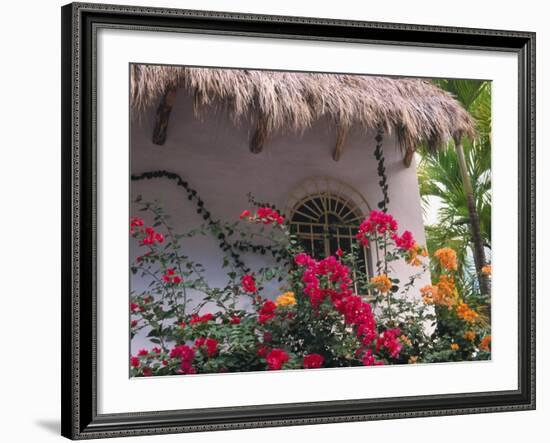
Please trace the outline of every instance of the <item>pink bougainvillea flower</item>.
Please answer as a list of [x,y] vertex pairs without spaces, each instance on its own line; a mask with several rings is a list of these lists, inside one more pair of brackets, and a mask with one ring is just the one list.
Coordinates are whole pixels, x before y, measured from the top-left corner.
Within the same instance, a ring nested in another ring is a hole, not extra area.
[[130,324],[132,328],[134,328],[138,325],[138,321],[136,320],[132,320]]
[[410,231],[406,230],[400,237],[396,234],[392,234],[392,238],[396,244],[399,248],[406,251],[410,250],[414,248],[416,244],[414,237]]
[[171,350],[170,354],[170,358],[180,359],[180,367],[179,372],[183,374],[193,374],[197,371],[193,368],[192,363],[195,357],[195,350],[190,347],[186,345],[179,345]]
[[132,367],[136,368],[140,366],[140,361],[138,357],[132,356],[130,360],[130,363]]
[[178,284],[182,282],[183,281],[181,277],[179,276],[174,276],[172,280],[172,281],[174,284]]
[[158,347],[154,347],[152,350],[153,353],[159,354],[163,351]]
[[230,323],[231,324],[236,325],[241,323],[241,320],[239,316],[232,316],[229,321]]
[[275,348],[270,351],[265,358],[269,369],[272,370],[277,370],[281,369],[284,364],[289,361],[289,356],[285,351],[281,349]]
[[141,349],[139,350],[137,355],[140,356],[147,356],[149,353],[147,349]]
[[369,217],[362,222],[359,228],[359,231],[356,236],[363,246],[368,247],[369,245],[369,235],[376,234],[384,235],[387,232],[393,232],[397,231],[398,227],[396,220],[390,215],[381,211],[374,210],[370,212]]
[[241,284],[245,292],[250,293],[255,293],[258,291],[257,290],[254,277],[248,274],[243,276],[241,280]]
[[191,319],[189,322],[190,325],[194,325],[202,323],[206,323],[214,318],[213,314],[209,313],[200,316],[197,314],[193,314]]
[[270,300],[266,300],[263,304],[258,313],[259,314],[258,319],[258,323],[263,324],[272,319],[276,316],[275,311],[277,307],[276,303]]
[[376,342],[376,350],[379,351],[384,348],[385,348],[392,358],[398,358],[401,350],[403,346],[399,338],[401,334],[401,330],[398,328],[394,328],[392,329],[388,329],[381,333]]
[[310,354],[304,355],[303,362],[303,364],[304,368],[309,369],[314,369],[319,368],[323,365],[324,361],[324,357],[322,355],[313,353],[314,354]]
[[144,376],[152,376],[152,369],[148,367],[144,367],[142,370]]
[[245,211],[242,211],[239,217],[240,219],[244,219],[250,216],[251,214],[252,213],[248,210],[243,210]]
[[263,345],[259,346],[256,352],[257,356],[262,357],[260,358],[265,358],[269,352],[269,348],[266,346]]
[[363,365],[366,366],[377,366],[385,364],[381,361],[377,361],[375,358],[371,349],[367,349],[364,354],[361,360]]

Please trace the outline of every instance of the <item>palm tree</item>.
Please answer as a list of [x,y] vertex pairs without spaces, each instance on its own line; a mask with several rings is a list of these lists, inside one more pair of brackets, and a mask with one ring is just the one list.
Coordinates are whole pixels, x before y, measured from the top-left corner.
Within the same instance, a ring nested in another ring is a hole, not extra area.
[[428,228],[429,243],[450,244],[456,248],[463,263],[469,246],[472,250],[481,293],[489,294],[489,282],[487,277],[481,270],[486,263],[485,250],[491,246],[491,178],[490,174],[491,160],[491,86],[487,81],[457,80],[437,80],[436,84],[454,95],[472,115],[477,123],[478,137],[474,140],[454,140],[449,143],[448,149],[436,152],[420,151],[424,154],[420,164],[419,173],[421,194],[426,203],[428,196],[439,198],[442,206],[439,212],[440,225]]

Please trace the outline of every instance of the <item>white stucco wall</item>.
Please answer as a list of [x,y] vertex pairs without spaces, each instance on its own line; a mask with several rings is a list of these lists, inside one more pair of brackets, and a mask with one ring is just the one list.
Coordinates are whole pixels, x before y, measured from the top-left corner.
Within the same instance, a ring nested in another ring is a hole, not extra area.
[[[249,141],[252,130],[245,122],[234,124],[223,111],[204,112],[200,120],[193,115],[191,99],[180,92],[171,114],[166,143],[162,146],[152,144],[152,138],[155,110],[132,123],[131,136],[131,171],[135,174],[152,170],[163,169],[180,174],[198,192],[215,219],[237,221],[241,211],[249,207],[246,194],[251,191],[259,201],[269,201],[284,209],[290,193],[305,179],[319,176],[339,179],[359,191],[374,209],[382,197],[378,183],[377,164],[373,154],[375,146],[375,131],[366,132],[360,128],[351,128],[341,159],[337,163],[331,158],[336,136],[334,129],[328,121],[320,121],[302,134],[276,134],[269,139],[261,153],[253,155],[249,149]],[[388,210],[399,222],[399,230],[409,229],[420,244],[425,244],[425,238],[415,164],[405,169],[395,137],[386,134],[383,143],[390,198]],[[178,232],[200,225],[204,220],[195,212],[196,206],[188,201],[184,190],[168,179],[152,179],[132,183],[132,198],[141,193],[144,200],[160,200]],[[214,285],[224,285],[226,270],[221,271],[222,255],[216,239],[209,237],[198,237],[184,242],[184,253],[206,267],[209,281]],[[404,281],[419,269],[403,263],[395,263],[393,275]],[[247,260],[247,265],[266,263],[267,257],[255,255]],[[142,287],[139,277],[134,276],[131,283],[134,290]],[[418,281],[417,288],[430,283],[427,273]],[[279,293],[276,287],[263,295],[274,297]],[[130,256],[134,257],[140,252],[133,247]]]

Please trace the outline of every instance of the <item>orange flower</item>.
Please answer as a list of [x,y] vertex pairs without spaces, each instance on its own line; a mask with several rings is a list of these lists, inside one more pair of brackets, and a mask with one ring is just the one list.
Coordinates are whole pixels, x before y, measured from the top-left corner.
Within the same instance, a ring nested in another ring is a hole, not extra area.
[[378,290],[383,293],[386,293],[390,291],[392,287],[392,283],[390,279],[384,274],[376,276],[375,276],[370,279],[370,283],[374,284],[377,290]]
[[465,332],[463,337],[464,337],[465,340],[472,341],[475,339],[476,335],[476,334],[474,331],[470,330]]
[[452,248],[447,247],[436,250],[434,255],[439,261],[441,265],[444,269],[456,271],[457,269],[457,259],[456,252]]
[[490,335],[486,335],[488,336],[483,337],[481,341],[479,346],[480,350],[482,350],[488,352],[490,351],[491,340],[491,336]]
[[451,344],[451,348],[453,351],[457,351],[459,349],[459,345],[457,343],[453,343]]
[[407,336],[403,335],[402,335],[398,338],[400,338],[401,342],[409,346],[412,346],[412,342],[411,341]]
[[478,319],[479,315],[465,303],[460,303],[457,308],[457,313],[458,317],[468,323],[472,323],[476,321]]
[[492,266],[490,265],[486,265],[481,268],[481,271],[483,274],[490,275],[492,274]]
[[440,281],[435,285],[427,285],[420,289],[425,304],[432,304],[442,306],[446,306],[450,309],[456,302],[458,295],[454,283],[454,277],[442,275]]
[[291,306],[296,304],[295,294],[292,292],[286,292],[279,296],[278,296],[275,302],[278,307],[285,306]]
[[410,356],[408,360],[408,363],[411,364],[416,364],[418,359],[418,356]]

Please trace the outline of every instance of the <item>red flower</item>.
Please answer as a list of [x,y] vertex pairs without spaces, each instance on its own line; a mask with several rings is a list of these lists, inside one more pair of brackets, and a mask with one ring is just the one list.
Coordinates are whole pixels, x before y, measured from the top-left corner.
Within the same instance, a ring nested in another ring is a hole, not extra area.
[[207,338],[205,342],[205,345],[208,356],[211,357],[215,355],[217,353],[218,349],[218,341],[215,339],[211,338]]
[[142,371],[144,376],[151,376],[152,374],[152,369],[148,367],[144,367]]
[[411,232],[406,230],[400,237],[396,234],[392,234],[392,238],[395,242],[398,247],[403,250],[408,250],[413,249],[415,245],[415,241],[413,236]]
[[322,355],[318,354],[308,354],[304,356],[303,360],[303,364],[304,368],[309,369],[311,369],[320,368],[324,362],[324,359]]
[[161,360],[163,361],[161,362],[163,366],[166,366],[168,363],[168,361],[164,359],[165,360]]
[[163,281],[167,283],[171,283],[178,284],[182,282],[183,281],[181,277],[176,275],[175,274],[175,269],[171,268],[167,269],[162,277]]
[[229,322],[234,325],[242,323],[241,322],[241,321],[240,317],[236,316],[235,316],[231,317],[231,318]]
[[191,319],[189,322],[190,325],[193,325],[201,323],[205,323],[213,319],[214,318],[213,314],[209,313],[200,316],[197,314],[193,314]]
[[384,347],[388,352],[392,358],[398,358],[401,350],[403,346],[398,336],[401,334],[401,329],[397,328],[385,330],[379,337],[376,342],[376,350],[378,351]]
[[163,351],[158,347],[154,347],[152,350],[153,353],[159,354]]
[[275,316],[275,310],[277,306],[274,302],[270,300],[266,300],[259,311],[258,323],[262,324],[274,318]]
[[130,311],[135,312],[139,311],[139,305],[136,303],[132,302],[131,304],[130,302]]
[[133,328],[137,326],[138,325],[138,321],[136,320],[132,320],[130,326],[131,324],[131,328]]
[[315,260],[306,254],[304,253],[298,253],[294,258],[295,263],[299,266],[310,266],[315,263]]
[[144,349],[141,349],[139,350],[137,355],[140,356],[147,356],[149,354],[148,350]]
[[388,231],[393,232],[397,231],[398,227],[397,223],[394,218],[390,215],[381,211],[373,210],[370,213],[368,218],[361,223],[358,234],[356,236],[363,246],[367,247],[369,244],[369,234],[377,233],[383,235]]
[[252,293],[256,293],[257,289],[255,283],[254,277],[250,275],[244,275],[241,280],[241,283],[243,288],[245,292]]
[[182,363],[185,362],[189,363],[189,367],[195,356],[195,350],[186,345],[180,345],[173,348],[170,352],[170,358],[177,358],[181,359]]
[[269,348],[263,345],[261,345],[258,349],[256,353],[259,357],[264,358],[266,357],[269,351]]
[[130,233],[132,233],[132,234],[136,231],[135,229],[136,227],[140,227],[144,225],[144,221],[141,218],[137,217],[131,217],[130,222]]
[[163,234],[159,233],[157,233],[153,227],[148,227],[143,231],[146,235],[144,239],[142,241],[142,245],[151,246],[152,246],[156,243],[162,243],[164,242],[164,238]]
[[140,361],[138,357],[131,356],[130,363],[132,367],[136,368],[140,366]]
[[338,248],[335,253],[338,257],[342,257],[343,255],[343,250],[340,248]]
[[249,210],[244,210],[240,215],[240,219],[244,219],[250,216],[250,214],[251,214]]
[[278,370],[282,368],[283,364],[289,361],[289,356],[285,351],[281,349],[275,348],[268,353],[266,357],[266,362],[270,370]]
[[368,349],[363,356],[362,360],[362,364],[365,366],[374,366],[383,365],[383,362],[378,361],[374,358],[373,353],[371,349]]

